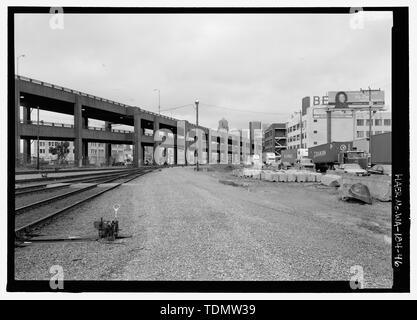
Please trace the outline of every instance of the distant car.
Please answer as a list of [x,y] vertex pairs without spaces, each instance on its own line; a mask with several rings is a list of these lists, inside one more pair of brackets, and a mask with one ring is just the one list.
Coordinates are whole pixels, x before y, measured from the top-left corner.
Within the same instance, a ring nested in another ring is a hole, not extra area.
[[115,161],[114,166],[125,166],[126,165],[125,162],[116,162]]
[[342,164],[339,166],[339,170],[343,171],[345,173],[358,175],[356,176],[365,176],[369,175],[368,171],[361,168],[359,164],[355,163],[350,163],[348,164]]
[[311,159],[309,158],[300,158],[302,159],[298,159],[295,164],[295,168],[299,170],[313,170],[315,169],[315,165]]
[[391,165],[374,165],[372,168],[368,169],[368,173],[370,174],[385,175],[391,176],[392,170],[392,169]]

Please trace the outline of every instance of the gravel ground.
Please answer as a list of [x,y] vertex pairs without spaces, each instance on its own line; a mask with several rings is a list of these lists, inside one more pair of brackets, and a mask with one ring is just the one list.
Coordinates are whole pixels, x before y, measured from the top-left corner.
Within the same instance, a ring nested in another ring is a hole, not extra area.
[[110,220],[113,216],[113,204],[120,203],[119,218],[122,234],[132,237],[118,240],[113,243],[102,241],[39,243],[15,250],[15,269],[16,279],[50,279],[49,269],[53,264],[63,266],[66,279],[85,280],[350,280],[350,267],[360,265],[364,268],[365,286],[370,287],[390,287],[392,282],[390,235],[391,204],[377,202],[372,206],[345,202],[338,199],[337,191],[314,184],[280,183],[246,180],[244,188],[219,183],[220,179],[236,179],[229,174],[214,172],[194,172],[192,168],[169,168],[144,175],[71,211],[40,230],[43,236],[74,236],[93,237],[97,235],[92,223],[102,217]]

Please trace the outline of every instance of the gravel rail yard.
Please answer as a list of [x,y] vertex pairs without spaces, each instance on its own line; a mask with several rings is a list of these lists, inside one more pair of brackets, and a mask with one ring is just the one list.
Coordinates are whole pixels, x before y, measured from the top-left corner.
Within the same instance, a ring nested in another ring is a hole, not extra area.
[[273,183],[246,179],[242,186],[226,185],[218,181],[224,179],[244,181],[224,172],[196,172],[191,168],[168,168],[154,171],[131,181],[74,209],[40,229],[38,238],[79,236],[88,239],[93,239],[98,235],[92,224],[101,217],[110,220],[114,217],[113,204],[120,204],[119,219],[121,234],[127,237],[113,242],[88,240],[75,242],[39,242],[15,249],[15,279],[35,280],[51,278],[49,271],[52,265],[62,265],[66,280],[306,280],[351,280],[350,268],[356,265],[363,266],[365,286],[389,288],[392,283],[390,224],[391,203],[376,202],[372,205],[364,205],[342,201],[334,188],[324,187],[314,183]]

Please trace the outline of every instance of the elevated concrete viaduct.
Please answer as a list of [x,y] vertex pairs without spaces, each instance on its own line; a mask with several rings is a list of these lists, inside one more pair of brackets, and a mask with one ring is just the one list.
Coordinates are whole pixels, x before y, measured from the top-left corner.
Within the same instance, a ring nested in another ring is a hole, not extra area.
[[[20,154],[20,139],[23,139],[23,153],[30,157],[30,140],[40,139],[55,140],[66,140],[74,142],[74,157],[76,166],[82,166],[88,162],[88,142],[106,143],[106,159],[111,155],[111,144],[124,144],[133,145],[133,160],[136,167],[144,164],[144,146],[150,146],[155,150],[164,142],[164,148],[174,148],[174,160],[176,164],[187,164],[186,151],[196,138],[185,139],[185,133],[195,128],[194,124],[155,113],[136,107],[127,105],[48,83],[20,76],[15,76],[15,151],[17,160]],[[200,162],[208,162],[208,157],[213,151],[213,145],[218,146],[220,141],[224,146],[225,139],[229,140],[226,152],[230,155],[233,149],[239,142],[230,136],[221,138],[210,136],[210,129],[199,126],[204,133],[200,138],[203,142],[203,149],[200,155]],[[73,117],[73,124],[39,122],[31,120],[31,112],[37,109],[69,115]],[[104,128],[96,128],[89,125],[89,118],[104,121]],[[117,130],[115,125],[121,125],[132,126],[132,131]],[[240,138],[240,146],[242,150],[242,140],[249,148],[249,141]],[[23,116],[20,115],[20,107],[23,107]],[[202,153],[206,154],[205,159],[201,159]],[[161,136],[153,134],[159,131]],[[170,134],[164,132],[169,129]],[[241,150],[240,157],[244,156]],[[220,154],[219,147],[216,152]]]

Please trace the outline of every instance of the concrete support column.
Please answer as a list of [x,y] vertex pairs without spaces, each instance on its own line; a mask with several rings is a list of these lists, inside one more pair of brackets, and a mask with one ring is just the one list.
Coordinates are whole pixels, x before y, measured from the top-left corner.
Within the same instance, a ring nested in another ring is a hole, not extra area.
[[75,134],[74,145],[74,162],[76,166],[81,167],[82,167],[83,154],[82,145],[82,135],[83,123],[82,110],[82,106],[79,95],[76,95],[76,100],[74,104],[74,130]]
[[104,154],[105,152],[106,165],[110,166],[111,164],[112,166],[111,156],[112,158],[112,144],[110,143],[106,143],[105,145],[105,149]]
[[[30,163],[31,161],[31,144],[30,139],[24,139],[23,142],[23,161],[27,163]],[[23,123],[30,123],[31,119],[31,116],[30,107],[23,107]]]
[[157,139],[155,139],[157,132],[159,129],[159,120],[156,116],[154,117],[153,126],[154,142],[153,149],[154,154],[153,158],[153,162],[155,166],[157,164],[155,160],[155,151],[157,147],[160,143],[160,142],[155,141]]
[[133,158],[133,162],[135,167],[141,167],[143,164],[143,159],[144,149],[142,146],[142,130],[141,123],[140,110],[136,108],[134,111],[134,127]]
[[[111,144],[109,143],[105,143],[105,148],[104,152],[105,162],[107,166],[110,166],[111,164],[111,155],[112,157],[111,148]],[[105,131],[107,131],[111,132],[112,130],[112,123],[107,121],[105,121]]]
[[25,139],[23,142],[23,150],[25,158],[26,163],[30,163],[31,161],[31,140],[29,139]]
[[84,140],[82,140],[82,158],[84,161],[84,165],[85,165],[89,164],[88,147],[88,142]]
[[186,121],[184,120],[179,120],[181,121],[177,121],[176,136],[176,140],[175,153],[174,158],[175,156],[175,164],[178,165],[178,164],[185,165],[185,159],[184,161],[185,155],[185,141],[186,131],[185,127]]
[[331,143],[332,142],[331,139],[331,111],[329,110],[330,111],[326,111],[327,115],[327,143]]
[[19,163],[20,143],[20,129],[19,131],[20,123],[20,97],[19,80],[15,80],[15,131],[15,159],[16,163],[14,164],[18,165]]

